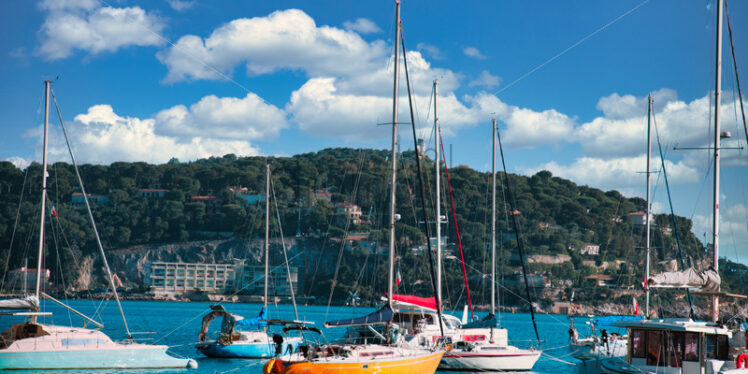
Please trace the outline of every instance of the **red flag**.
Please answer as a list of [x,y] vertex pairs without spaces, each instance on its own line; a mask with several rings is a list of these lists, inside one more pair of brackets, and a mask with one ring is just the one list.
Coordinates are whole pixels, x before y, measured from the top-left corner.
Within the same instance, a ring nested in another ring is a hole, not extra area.
[[400,269],[398,268],[396,276],[396,285],[398,285],[399,286],[402,281],[401,272],[400,274]]
[[51,205],[51,215],[55,217],[58,217],[58,212],[57,214],[56,208],[53,202]]
[[633,301],[633,314],[634,316],[638,316],[639,314],[639,308],[638,303],[636,298],[634,296]]

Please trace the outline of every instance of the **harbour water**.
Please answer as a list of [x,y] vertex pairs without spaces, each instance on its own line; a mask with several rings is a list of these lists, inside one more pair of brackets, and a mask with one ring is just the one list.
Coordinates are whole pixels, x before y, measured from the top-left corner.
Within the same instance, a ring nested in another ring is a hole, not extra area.
[[[223,359],[205,358],[194,347],[200,329],[202,317],[208,312],[210,303],[199,302],[122,301],[128,321],[128,325],[138,341],[172,346],[171,352],[177,355],[196,359],[199,366],[198,370],[120,371],[126,373],[260,373],[264,360]],[[568,347],[568,316],[540,314],[536,316],[544,354],[534,368],[534,372],[541,373],[565,374],[574,372],[572,364],[577,362],[571,355]],[[67,303],[75,309],[104,322],[105,327],[103,331],[115,340],[122,340],[126,338],[121,318],[114,301],[71,300]],[[364,315],[374,310],[373,308],[338,306],[327,307],[323,306],[299,306],[299,318],[314,322],[320,329],[325,320]],[[529,313],[507,314],[500,314],[501,326],[509,330],[510,343],[519,347],[528,347],[536,345]],[[42,323],[82,326],[81,319],[68,311],[51,303],[43,303],[43,310],[53,312],[52,319],[41,320]],[[256,316],[262,306],[255,304],[223,304],[228,311],[249,318]],[[294,319],[293,307],[289,305],[270,305],[268,310],[271,319]],[[345,329],[323,329],[328,340],[333,341],[341,336]],[[581,334],[585,334],[584,319],[578,319],[576,324]],[[5,329],[11,321],[3,316],[1,328]],[[220,327],[217,319],[211,326],[211,331]],[[449,313],[461,317],[461,312]],[[107,370],[99,373],[118,372]]]

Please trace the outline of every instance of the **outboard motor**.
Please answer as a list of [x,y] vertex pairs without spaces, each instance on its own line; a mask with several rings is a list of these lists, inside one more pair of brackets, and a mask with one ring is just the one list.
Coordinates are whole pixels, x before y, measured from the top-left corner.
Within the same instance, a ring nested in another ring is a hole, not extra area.
[[275,355],[277,356],[281,355],[282,351],[282,345],[284,340],[282,336],[278,334],[274,334],[272,338],[276,346],[276,350]]

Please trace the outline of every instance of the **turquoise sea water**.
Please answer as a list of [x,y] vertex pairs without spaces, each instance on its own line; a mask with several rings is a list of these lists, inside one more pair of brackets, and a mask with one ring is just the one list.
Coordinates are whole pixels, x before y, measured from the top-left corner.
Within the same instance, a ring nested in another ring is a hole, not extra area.
[[[172,346],[171,352],[177,355],[196,359],[200,368],[196,370],[160,370],[118,371],[122,373],[260,373],[263,361],[236,359],[216,359],[204,357],[193,347],[200,329],[202,316],[208,312],[210,303],[191,302],[122,301],[131,332],[149,332],[153,334],[135,334],[136,340]],[[536,314],[544,354],[534,368],[534,372],[560,374],[573,373],[575,368],[569,363],[576,363],[567,347],[569,326],[567,316]],[[123,340],[126,336],[120,316],[114,301],[107,302],[84,300],[71,300],[68,305],[105,323],[104,331],[114,340]],[[509,331],[510,343],[520,347],[528,347],[535,344],[533,328],[529,314],[520,313],[516,314],[501,314],[501,325]],[[315,322],[315,326],[321,328],[324,320],[363,315],[372,312],[373,308],[336,307],[314,306],[299,306],[300,319]],[[54,316],[40,322],[66,325],[83,326],[80,318],[51,303],[45,303],[43,309],[53,312]],[[228,311],[248,317],[256,316],[261,306],[257,304],[223,304]],[[293,307],[289,305],[270,305],[268,311],[272,319],[294,319]],[[333,341],[341,336],[345,329],[323,329],[327,340]],[[580,319],[576,323],[581,335],[585,334],[584,320]],[[4,329],[11,323],[3,316],[0,325]],[[461,318],[461,311],[449,313]]]

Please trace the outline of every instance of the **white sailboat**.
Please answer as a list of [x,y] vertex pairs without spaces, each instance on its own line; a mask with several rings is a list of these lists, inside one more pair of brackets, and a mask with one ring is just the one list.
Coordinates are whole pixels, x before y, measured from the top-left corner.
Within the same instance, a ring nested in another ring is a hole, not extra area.
[[628,351],[625,358],[611,358],[587,362],[577,366],[577,372],[587,374],[609,373],[620,374],[644,374],[648,373],[683,374],[748,374],[748,350],[746,350],[746,331],[741,327],[731,328],[719,323],[719,296],[740,296],[720,292],[720,281],[718,273],[719,245],[719,209],[720,133],[719,113],[721,82],[721,60],[723,1],[717,0],[715,89],[714,132],[713,246],[713,269],[700,272],[690,269],[678,272],[665,273],[652,276],[647,274],[647,288],[678,288],[695,289],[701,295],[711,296],[712,300],[711,322],[706,322],[675,318],[649,319],[639,321],[617,322],[616,326],[628,329]]
[[[168,346],[143,344],[134,342],[123,313],[112,275],[107,262],[79,173],[78,177],[88,211],[116,301],[121,313],[128,338],[126,342],[115,342],[100,330],[103,325],[46,294],[42,290],[41,275],[44,244],[44,234],[46,201],[48,116],[49,110],[50,81],[45,81],[45,104],[43,149],[41,214],[35,295],[20,299],[6,300],[0,301],[0,309],[11,310],[1,314],[28,317],[29,321],[14,324],[0,335],[0,370],[118,369],[163,368],[197,368],[195,360],[172,357],[167,352]],[[98,327],[97,329],[69,327],[40,323],[37,318],[52,316],[50,312],[39,312],[39,297],[44,297],[66,308]]]

